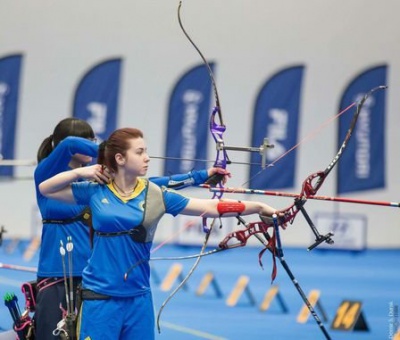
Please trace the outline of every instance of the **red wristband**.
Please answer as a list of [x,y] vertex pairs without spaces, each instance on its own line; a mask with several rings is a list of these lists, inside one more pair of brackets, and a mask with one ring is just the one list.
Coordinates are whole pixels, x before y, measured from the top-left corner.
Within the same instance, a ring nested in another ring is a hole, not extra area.
[[217,209],[220,215],[222,215],[226,213],[236,213],[241,214],[245,209],[245,204],[239,201],[238,202],[230,201],[220,201],[217,206]]

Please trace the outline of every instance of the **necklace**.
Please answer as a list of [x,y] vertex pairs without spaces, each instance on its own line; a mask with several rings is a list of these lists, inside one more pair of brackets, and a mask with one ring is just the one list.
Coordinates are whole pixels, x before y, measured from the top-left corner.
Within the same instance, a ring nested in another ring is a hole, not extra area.
[[132,194],[135,190],[138,184],[138,181],[136,181],[136,183],[134,187],[130,190],[126,192],[126,191],[123,190],[117,185],[115,181],[113,181],[112,184],[114,188],[118,193],[119,194],[123,197],[128,197],[132,195]]

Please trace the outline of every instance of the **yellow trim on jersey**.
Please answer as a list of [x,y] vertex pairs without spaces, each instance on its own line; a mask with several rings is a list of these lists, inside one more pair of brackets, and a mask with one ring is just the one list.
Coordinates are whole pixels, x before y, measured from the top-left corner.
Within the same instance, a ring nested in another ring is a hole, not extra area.
[[113,185],[113,182],[107,184],[107,186],[114,194],[116,196],[120,199],[125,202],[127,202],[132,199],[136,198],[145,188],[147,183],[147,180],[143,178],[137,178],[138,182],[135,188],[135,189],[130,196],[126,197],[123,197],[118,193]]

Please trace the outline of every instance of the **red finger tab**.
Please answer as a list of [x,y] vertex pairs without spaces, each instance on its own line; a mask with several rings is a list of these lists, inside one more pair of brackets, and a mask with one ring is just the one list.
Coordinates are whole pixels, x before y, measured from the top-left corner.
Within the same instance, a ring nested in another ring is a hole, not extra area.
[[217,209],[220,215],[222,215],[228,213],[236,213],[241,214],[245,209],[245,204],[239,201],[238,202],[234,202],[220,201],[217,206]]

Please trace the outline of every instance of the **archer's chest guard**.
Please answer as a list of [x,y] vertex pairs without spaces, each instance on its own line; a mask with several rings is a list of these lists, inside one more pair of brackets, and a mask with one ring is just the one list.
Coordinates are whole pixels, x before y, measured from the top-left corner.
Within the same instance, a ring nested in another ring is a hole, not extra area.
[[143,206],[143,220],[139,225],[129,230],[118,232],[102,232],[96,231],[96,235],[102,237],[112,237],[116,236],[129,235],[135,242],[144,243],[153,241],[156,229],[159,222],[166,210],[164,202],[162,189],[153,183],[148,181],[147,180],[145,198]]
[[155,233],[158,224],[160,220],[165,213],[165,208],[162,190],[158,186],[153,183],[148,181],[147,184],[147,189],[145,201],[143,208],[144,209],[143,220],[141,224],[136,228],[131,230],[137,230],[137,232],[131,234],[132,239],[133,239],[137,242],[145,243],[143,242],[152,242],[154,238]]

